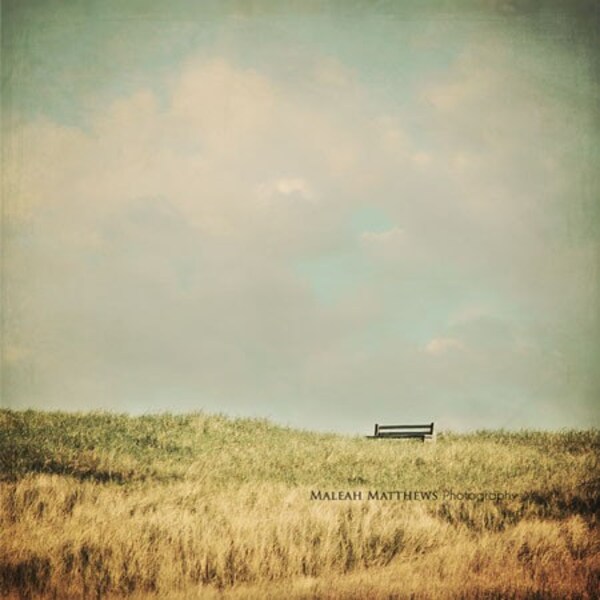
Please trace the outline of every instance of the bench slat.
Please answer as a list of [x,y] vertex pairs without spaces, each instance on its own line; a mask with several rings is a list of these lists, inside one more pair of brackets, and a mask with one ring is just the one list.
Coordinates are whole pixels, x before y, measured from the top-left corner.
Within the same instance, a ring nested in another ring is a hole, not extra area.
[[427,429],[431,429],[433,424],[428,424],[424,425],[379,425],[378,428],[379,430],[388,429],[420,429],[418,428]]

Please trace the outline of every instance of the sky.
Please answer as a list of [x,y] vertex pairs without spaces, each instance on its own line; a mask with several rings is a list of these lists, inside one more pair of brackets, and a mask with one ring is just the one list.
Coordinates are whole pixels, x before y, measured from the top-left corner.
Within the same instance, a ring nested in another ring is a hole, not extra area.
[[485,428],[577,429],[600,425],[600,233],[598,11],[593,2],[482,1],[462,2],[201,2],[9,0],[2,3],[2,121],[4,174],[2,184],[2,407],[16,409],[204,412],[265,418],[298,428],[368,434],[375,422],[435,422],[439,428],[463,431]]

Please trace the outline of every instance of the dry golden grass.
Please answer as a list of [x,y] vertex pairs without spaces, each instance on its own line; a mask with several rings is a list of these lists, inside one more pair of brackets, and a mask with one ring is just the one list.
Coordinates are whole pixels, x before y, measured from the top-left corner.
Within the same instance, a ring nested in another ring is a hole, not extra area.
[[[597,598],[600,585],[600,538],[598,530],[598,452],[600,437],[597,432],[444,435],[434,444],[368,440],[285,430],[266,423],[200,415],[130,418],[111,415],[70,415],[0,411],[0,475],[0,594],[10,598],[235,598],[328,598]],[[447,490],[513,491],[519,498],[499,501],[432,500],[428,501],[366,500],[366,490]],[[362,501],[311,501],[311,490],[363,490]]]

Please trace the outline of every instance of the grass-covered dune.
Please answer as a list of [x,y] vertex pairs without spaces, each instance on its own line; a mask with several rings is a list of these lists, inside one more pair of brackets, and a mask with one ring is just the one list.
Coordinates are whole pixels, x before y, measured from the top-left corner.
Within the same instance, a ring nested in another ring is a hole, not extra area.
[[468,435],[442,434],[432,443],[319,434],[278,427],[266,421],[197,414],[132,417],[105,413],[72,414],[1,410],[0,415],[0,595],[17,598],[276,598],[596,598],[600,587],[600,539],[597,514],[600,507],[599,431],[535,432],[480,432]]

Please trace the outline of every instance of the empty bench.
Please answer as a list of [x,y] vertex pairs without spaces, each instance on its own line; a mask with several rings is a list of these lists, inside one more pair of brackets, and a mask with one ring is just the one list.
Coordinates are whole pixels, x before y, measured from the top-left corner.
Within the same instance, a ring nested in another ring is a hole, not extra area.
[[366,437],[372,439],[421,439],[423,442],[427,439],[432,439],[434,430],[434,422],[424,425],[383,425],[375,424],[374,429],[374,435]]

